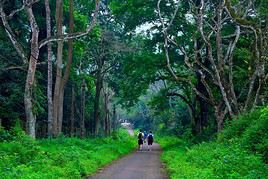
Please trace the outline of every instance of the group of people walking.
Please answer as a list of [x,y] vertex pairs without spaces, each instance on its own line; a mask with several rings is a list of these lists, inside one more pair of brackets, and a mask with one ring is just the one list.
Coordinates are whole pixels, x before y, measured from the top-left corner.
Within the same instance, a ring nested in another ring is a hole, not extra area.
[[142,150],[143,148],[143,144],[146,143],[147,140],[148,147],[148,151],[151,151],[151,147],[154,141],[154,137],[151,130],[149,133],[149,135],[146,131],[142,132],[142,130],[140,130],[140,133],[139,131],[137,138],[138,136],[138,140],[139,150]]

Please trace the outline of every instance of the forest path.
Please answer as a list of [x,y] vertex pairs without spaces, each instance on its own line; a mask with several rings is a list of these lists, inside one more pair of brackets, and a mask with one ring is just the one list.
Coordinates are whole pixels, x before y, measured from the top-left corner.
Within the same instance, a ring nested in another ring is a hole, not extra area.
[[[161,162],[160,159],[161,150],[159,145],[155,143],[154,143],[152,147],[152,151],[148,151],[147,148],[147,144],[143,145],[143,150],[140,151],[138,150],[114,162],[110,165],[102,170],[94,176],[88,177],[88,179],[165,179],[166,177],[164,172],[163,171],[163,167]],[[132,129],[128,129],[130,134],[134,136],[134,133]]]

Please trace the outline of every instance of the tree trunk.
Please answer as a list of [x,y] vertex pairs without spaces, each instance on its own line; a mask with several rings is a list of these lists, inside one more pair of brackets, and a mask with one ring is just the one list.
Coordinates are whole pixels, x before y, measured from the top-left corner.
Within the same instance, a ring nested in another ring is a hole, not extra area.
[[[48,109],[48,124],[47,129],[48,137],[52,137],[52,133],[53,115],[53,108],[52,91],[52,86],[53,82],[52,75],[52,47],[51,43],[48,43],[47,46],[47,53],[48,69],[47,74],[48,72],[47,90]],[[47,38],[51,37],[51,22],[50,13],[49,0],[45,0],[46,14],[46,18],[47,34]]]
[[105,131],[105,135],[109,135],[110,128],[109,121],[109,111],[108,107],[109,99],[109,94],[108,90],[106,93],[104,89],[104,103],[105,119],[104,127]]
[[62,132],[63,114],[63,109],[64,93],[64,88],[65,87],[61,86],[59,92],[59,96],[58,111],[58,135]]
[[72,138],[74,135],[74,121],[75,121],[74,117],[75,107],[74,108],[75,102],[75,93],[74,86],[72,86],[72,95],[71,110],[70,124],[70,128],[71,132],[70,131]]
[[27,121],[27,131],[30,136],[34,138],[36,137],[36,117],[33,111],[33,106],[32,102],[33,100],[32,96],[32,92],[34,85],[35,74],[37,61],[39,56],[38,39],[39,33],[39,29],[36,22],[31,6],[27,6],[29,7],[26,7],[26,10],[30,24],[32,34],[31,39],[31,52],[28,69],[26,82],[25,87],[24,100],[26,117]]
[[[57,82],[57,77],[56,79],[56,83],[55,87],[59,88],[58,94],[57,105],[56,103],[57,107],[58,105],[57,114],[54,115],[57,115],[58,134],[61,133],[62,129],[63,112],[64,92],[65,86],[69,78],[70,74],[71,66],[72,62],[73,46],[73,40],[71,39],[69,40],[68,41],[68,58],[64,74],[63,78],[61,78],[62,74],[62,54],[63,42],[61,41],[59,41],[58,46],[58,58],[57,63],[58,61],[58,65],[57,69],[58,69],[59,65],[60,67],[59,71],[57,70],[57,73],[58,71],[60,76],[59,77]],[[69,17],[70,15],[69,24],[69,32],[70,34],[73,33],[74,29],[74,25],[73,6],[73,0],[69,0]],[[62,29],[62,24],[61,22],[61,27],[58,27]],[[54,99],[55,101],[55,96]]]
[[100,68],[97,72],[96,86],[96,90],[94,102],[94,120],[95,122],[94,127],[94,131],[95,135],[98,135],[99,131],[98,128],[99,130],[99,120],[100,122],[99,117],[100,117],[99,114],[100,114],[99,107],[100,97],[102,86],[102,78],[101,71]]
[[[62,66],[63,46],[63,42],[64,41],[60,40],[58,41],[57,42],[58,45],[57,50],[57,63],[56,68],[57,70],[56,75],[56,79],[54,91],[53,111],[53,120],[54,118],[53,125],[53,134],[54,136],[58,136],[61,131],[59,129],[59,125],[60,121],[59,116],[60,107],[59,109],[60,99],[60,92],[62,76]],[[62,35],[62,31],[63,11],[63,4],[62,0],[57,0],[56,3],[56,22],[57,28],[56,26],[58,36]]]
[[228,112],[228,111],[227,107],[224,106],[225,104],[223,100],[218,106],[214,106],[215,111],[215,115],[217,123],[217,132],[221,132],[224,126],[222,125],[224,125],[224,121],[225,117]]
[[[28,135],[29,135],[34,138],[36,137],[35,133],[36,117],[33,112],[32,95],[31,90],[32,92],[33,86],[33,81],[31,81],[34,76],[34,72],[33,71],[35,67],[34,68],[36,62],[32,62],[35,61],[32,56],[31,58],[30,56],[30,62],[27,75],[26,84],[25,83],[24,99],[25,111],[27,123],[27,131]],[[32,64],[34,65],[31,65]]]
[[85,89],[86,83],[85,85],[85,81],[84,79],[81,87],[81,112],[80,127],[80,137],[83,138],[85,137],[85,121],[84,123],[85,119]]
[[[198,134],[202,132],[203,126],[204,128],[207,124],[208,120],[208,105],[206,101],[204,99],[197,95],[196,98],[200,110],[199,115],[195,117],[195,133]],[[208,74],[204,72],[201,74],[200,75],[199,70],[197,70],[196,74],[197,80],[197,82],[196,89],[201,93],[207,98],[209,98],[209,95],[205,85],[202,79],[203,77],[203,80],[206,80],[206,77]],[[209,62],[206,56],[203,63],[201,55],[200,53],[201,47],[201,40],[200,38],[196,40],[195,50],[196,52],[196,61],[197,61],[203,66],[206,68],[209,68]],[[196,67],[199,69],[200,67]]]
[[217,131],[218,133],[222,131],[223,129],[223,122],[224,122],[222,117],[221,116],[217,116],[216,118],[217,122]]
[[113,131],[115,130],[116,126],[116,117],[117,119],[116,114],[116,107],[114,103],[113,107],[112,118],[112,123],[111,127]]
[[[65,86],[69,78],[70,74],[72,61],[73,53],[73,39],[69,39],[71,40],[68,40],[68,58],[66,66],[64,73],[64,75],[61,81],[60,94],[59,111],[59,130],[61,133],[62,127],[63,112],[64,94]],[[69,32],[70,34],[74,32],[74,23],[73,6],[73,0],[69,0],[69,29],[70,27]]]

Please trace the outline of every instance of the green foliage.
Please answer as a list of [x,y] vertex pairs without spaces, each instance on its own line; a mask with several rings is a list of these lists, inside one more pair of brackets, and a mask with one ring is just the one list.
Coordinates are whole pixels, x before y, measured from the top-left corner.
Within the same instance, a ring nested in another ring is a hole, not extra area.
[[[136,142],[133,138],[126,134],[126,131],[120,130],[112,135],[111,137],[91,139],[66,138],[62,137],[58,139],[47,139],[35,141],[27,137],[14,129],[14,132],[17,136],[20,135],[24,136],[0,143],[0,178],[39,178],[79,178],[90,175],[97,171],[98,168],[107,164],[119,157],[129,152],[135,148]],[[0,133],[1,140],[8,133],[1,128]],[[8,134],[9,136],[13,136],[13,134]]]
[[235,137],[241,137],[241,136],[245,130],[247,128],[259,118],[261,114],[261,110],[256,110],[256,111],[249,113],[243,115],[238,118],[228,122],[226,125],[225,129],[218,135],[218,140],[221,141],[231,139]]
[[268,132],[267,134],[268,128],[268,107],[262,110],[262,114],[258,120],[252,125],[247,128],[243,134],[242,139],[242,144],[243,144],[249,149],[252,151],[256,151],[258,153],[262,154],[264,158],[265,162],[268,162]]
[[22,129],[19,121],[17,120],[14,126],[15,127],[13,127],[8,131],[4,129],[4,128],[0,126],[0,142],[6,142],[15,141],[13,140],[19,141],[28,140],[29,138]]
[[211,142],[202,142],[204,143],[194,145],[189,148],[189,143],[184,142],[176,137],[164,137],[159,140],[159,142],[163,149],[162,159],[167,165],[168,172],[170,173],[171,178],[267,178],[268,176],[267,154],[268,148],[268,136],[267,132],[268,128],[268,107],[262,109],[258,109],[252,112],[244,114],[233,120],[227,124],[225,129],[218,135],[218,140]]
[[183,140],[175,136],[164,136],[158,135],[157,138],[157,142],[159,142],[161,146],[161,147],[165,152],[166,148],[168,150],[172,148],[177,148],[179,145],[179,148],[182,147],[181,149],[183,149],[189,144],[187,143]]
[[267,135],[268,127],[268,107],[263,108],[265,109],[259,109],[254,111],[250,113],[245,114],[232,121],[227,124],[226,129],[220,134],[219,135],[218,140],[221,141],[238,141],[247,149],[255,153],[259,153],[259,154],[263,155],[264,161],[268,163],[268,133]]
[[164,151],[161,158],[166,163],[168,172],[169,172],[171,178],[223,178],[264,178],[268,177],[267,169],[268,169],[267,165],[264,164],[260,156],[254,155],[248,152],[244,149],[239,144],[233,143],[220,143],[212,142],[195,145],[188,150],[188,144],[184,142],[176,137],[164,137],[159,140],[159,142],[162,147]]

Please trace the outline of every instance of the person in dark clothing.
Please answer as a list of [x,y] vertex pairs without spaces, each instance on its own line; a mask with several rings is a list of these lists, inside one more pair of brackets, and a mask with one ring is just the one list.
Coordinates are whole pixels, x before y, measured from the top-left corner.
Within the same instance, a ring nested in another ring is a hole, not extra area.
[[146,131],[144,131],[144,137],[143,140],[145,144],[146,142],[146,140],[148,135]]
[[143,145],[143,141],[144,135],[142,132],[142,130],[140,130],[140,132],[138,134],[138,140],[139,150],[142,150]]
[[148,151],[151,151],[151,147],[154,141],[154,134],[153,136],[152,132],[151,130],[147,137],[148,149]]

